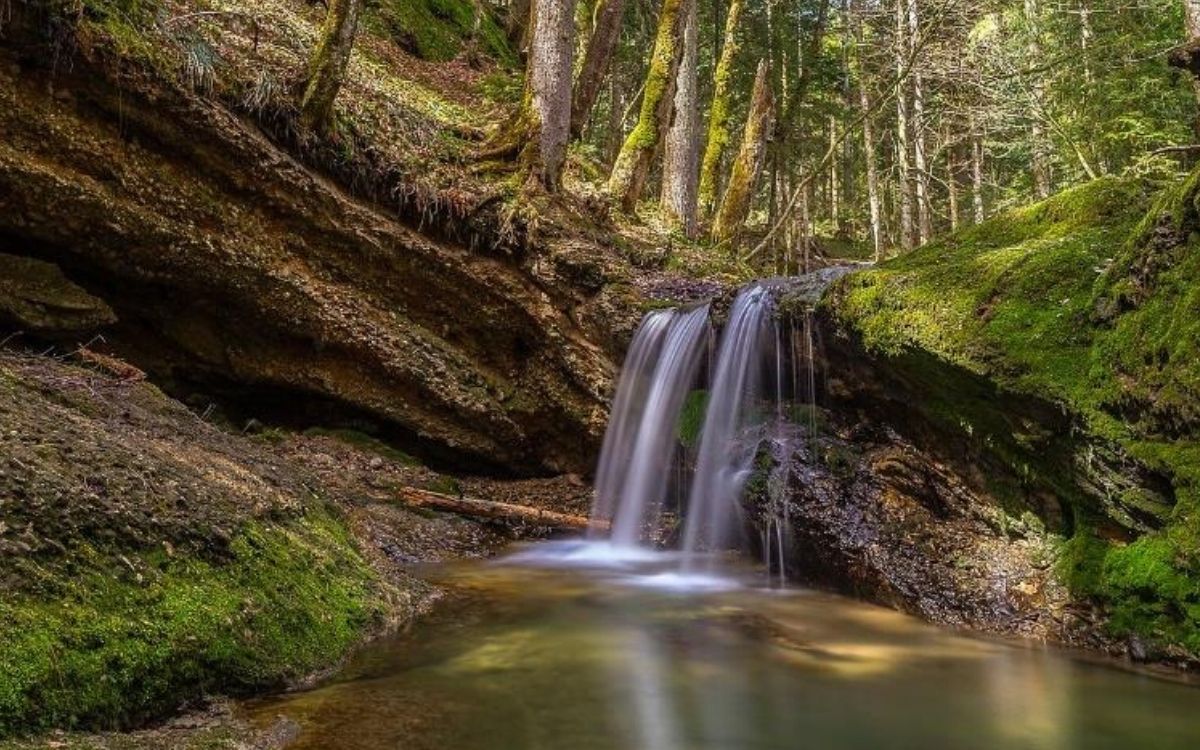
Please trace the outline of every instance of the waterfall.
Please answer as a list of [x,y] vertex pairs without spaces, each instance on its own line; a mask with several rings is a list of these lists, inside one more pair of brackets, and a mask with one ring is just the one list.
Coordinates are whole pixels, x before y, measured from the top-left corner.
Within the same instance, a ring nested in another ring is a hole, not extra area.
[[635,335],[619,384],[612,415],[604,440],[596,483],[596,500],[592,515],[594,519],[611,521],[611,542],[617,546],[638,545],[645,527],[657,520],[672,475],[668,470],[677,445],[676,428],[684,400],[695,378],[707,340],[709,307],[705,305],[689,311],[668,310],[653,312],[645,318]]
[[762,386],[765,355],[772,341],[770,334],[774,306],[767,288],[756,284],[742,290],[735,300],[721,339],[701,435],[696,468],[689,497],[684,537],[685,564],[690,564],[699,552],[721,548],[732,540],[742,488],[751,471],[759,441],[745,434],[756,420],[755,403]]

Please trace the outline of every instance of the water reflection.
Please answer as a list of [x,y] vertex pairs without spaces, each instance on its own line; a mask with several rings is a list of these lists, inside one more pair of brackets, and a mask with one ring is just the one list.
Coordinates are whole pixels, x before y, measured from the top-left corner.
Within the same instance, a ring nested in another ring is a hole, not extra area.
[[459,592],[455,603],[412,635],[377,644],[360,655],[333,685],[249,707],[253,720],[266,726],[283,714],[302,727],[294,748],[520,750],[704,750],[826,748],[1194,748],[1200,740],[1200,690],[1075,660],[1054,651],[955,636],[891,611],[813,592],[762,590],[748,583],[756,578],[734,571],[690,590],[687,581],[662,579],[679,561],[655,556],[604,560],[615,551],[546,546],[503,565],[478,564],[447,570],[447,583]]

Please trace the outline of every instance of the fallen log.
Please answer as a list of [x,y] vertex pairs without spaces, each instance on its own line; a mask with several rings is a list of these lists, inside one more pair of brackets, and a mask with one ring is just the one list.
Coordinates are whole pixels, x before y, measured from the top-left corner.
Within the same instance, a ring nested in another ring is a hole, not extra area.
[[610,524],[605,521],[593,521],[587,517],[514,504],[447,495],[417,488],[405,487],[398,491],[399,499],[408,505],[455,513],[466,516],[518,522],[558,529],[584,530],[593,529],[607,530]]

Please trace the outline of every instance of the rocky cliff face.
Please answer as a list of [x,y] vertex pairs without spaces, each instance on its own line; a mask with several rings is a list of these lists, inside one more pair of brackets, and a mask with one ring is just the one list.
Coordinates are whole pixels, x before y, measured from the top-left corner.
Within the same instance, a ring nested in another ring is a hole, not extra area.
[[[462,468],[524,473],[587,471],[601,434],[613,361],[601,345],[611,324],[630,311],[603,283],[617,273],[600,248],[577,243],[563,247],[528,246],[521,258],[480,251],[416,231],[391,210],[351,197],[341,184],[310,169],[265,136],[254,123],[214,101],[144,75],[130,65],[68,56],[48,70],[43,42],[24,39],[19,17],[0,55],[0,249],[6,260],[0,283],[0,318],[7,329],[80,343],[101,332],[107,346],[169,388],[196,389],[241,400],[284,420],[311,406],[382,425],[391,438],[434,460]],[[75,288],[52,299],[31,299],[29,289],[61,274]],[[52,320],[84,299],[93,300],[69,320]],[[52,263],[36,267],[13,256]]]

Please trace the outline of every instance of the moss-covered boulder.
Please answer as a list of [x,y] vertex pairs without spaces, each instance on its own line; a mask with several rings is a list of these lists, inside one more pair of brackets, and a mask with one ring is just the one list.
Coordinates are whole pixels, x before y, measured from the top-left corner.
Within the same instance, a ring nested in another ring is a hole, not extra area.
[[[1200,395],[1200,245],[1196,175],[1181,185],[1163,189],[1136,180],[1103,178],[1030,207],[1017,210],[838,283],[824,303],[838,326],[886,364],[925,362],[927,372],[958,370],[994,387],[999,395],[965,399],[952,380],[929,377],[911,397],[925,414],[986,452],[1029,487],[1049,488],[1065,507],[1064,540],[1056,569],[1077,595],[1097,601],[1106,611],[1112,632],[1158,647],[1200,653],[1200,428],[1196,395]],[[1055,420],[1060,436],[1045,435],[1046,420],[1011,418],[1017,407],[1000,412],[998,403],[1057,404],[1065,419]],[[1060,447],[1065,460],[1055,460],[1047,445]],[[1097,463],[1107,463],[1107,473],[1089,470]]]

